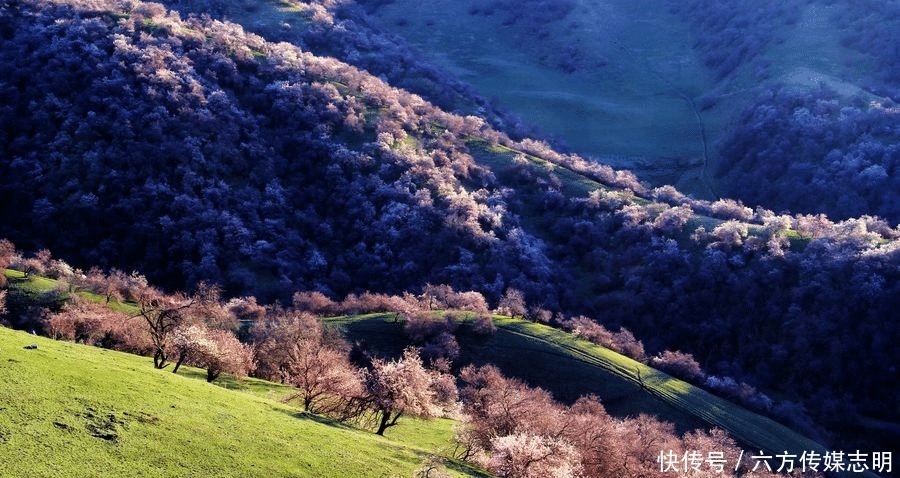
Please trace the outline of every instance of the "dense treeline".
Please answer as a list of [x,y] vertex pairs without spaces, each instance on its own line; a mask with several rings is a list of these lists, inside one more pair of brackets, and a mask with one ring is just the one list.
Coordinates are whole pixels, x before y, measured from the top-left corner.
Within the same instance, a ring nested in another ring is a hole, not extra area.
[[719,173],[727,175],[723,182],[729,195],[754,204],[763,204],[777,210],[812,213],[825,213],[832,217],[844,218],[872,214],[885,218],[892,224],[900,224],[900,204],[896,193],[900,188],[900,146],[900,121],[897,108],[890,99],[884,104],[869,105],[860,100],[848,104],[836,94],[825,89],[807,93],[780,89],[769,91],[743,113],[736,126],[723,141],[721,150],[722,158]]
[[[857,54],[836,56],[842,63],[835,68],[848,68],[845,73],[830,73],[865,89],[854,99],[821,86],[817,91],[786,87],[777,83],[764,85],[763,92],[735,119],[719,145],[719,176],[723,176],[724,194],[773,209],[809,213],[824,213],[837,218],[877,215],[896,225],[900,220],[896,196],[896,140],[898,124],[896,109],[900,38],[897,27],[900,20],[900,7],[890,2],[832,2],[827,20],[839,33],[841,43]],[[743,67],[761,81],[769,78],[766,47],[782,40],[789,28],[796,23],[806,8],[820,7],[804,1],[774,2],[716,2],[698,0],[672,3],[671,9],[693,26],[697,49],[704,54],[705,61],[723,79]],[[702,98],[702,107],[709,107],[717,101],[717,93],[710,93]]]
[[[623,419],[610,418],[597,397],[585,396],[568,406],[558,403],[544,390],[527,386],[520,381],[505,377],[493,366],[474,367],[469,365],[458,374],[463,385],[460,391],[467,426],[459,434],[463,457],[481,464],[500,477],[518,478],[567,477],[575,476],[596,477],[647,477],[662,478],[674,472],[688,476],[730,476],[769,477],[782,476],[760,467],[742,466],[737,469],[705,466],[684,470],[678,467],[665,471],[665,459],[661,460],[659,450],[671,451],[674,456],[687,456],[695,451],[708,458],[711,452],[731,463],[742,453],[733,440],[720,430],[705,431],[697,430],[678,437],[670,424],[662,423],[646,415]],[[801,476],[817,476],[809,472]]]
[[[696,201],[669,187],[648,191],[633,175],[558,153],[535,141],[513,142],[475,118],[453,116],[362,71],[335,60],[317,57],[288,44],[270,44],[230,23],[178,16],[155,4],[88,2],[65,4],[5,0],[0,15],[0,186],[6,192],[0,210],[4,233],[28,251],[48,247],[77,266],[139,270],[169,290],[190,289],[202,282],[221,285],[226,296],[257,295],[264,301],[289,298],[295,290],[315,290],[331,298],[369,290],[382,293],[420,292],[427,282],[480,292],[491,306],[503,305],[531,319],[559,322],[583,313],[618,331],[622,325],[644,340],[648,357],[667,349],[692,354],[709,374],[730,376],[761,388],[772,388],[803,404],[838,430],[858,412],[888,419],[897,411],[897,370],[883,366],[897,362],[898,327],[886,320],[900,304],[898,230],[870,216],[834,224],[823,216],[786,216],[728,201]],[[538,156],[609,186],[583,198],[522,153],[511,168],[488,170],[472,158],[478,137]],[[444,330],[410,330],[436,356],[453,350]],[[692,371],[685,357],[658,355],[658,360]]]

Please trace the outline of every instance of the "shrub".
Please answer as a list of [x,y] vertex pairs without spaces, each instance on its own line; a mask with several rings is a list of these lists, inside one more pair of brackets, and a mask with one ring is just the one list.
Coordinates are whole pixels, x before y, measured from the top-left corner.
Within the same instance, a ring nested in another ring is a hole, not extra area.
[[691,354],[667,350],[650,359],[649,364],[654,367],[666,372],[674,376],[695,384],[702,384],[706,377],[700,365]]

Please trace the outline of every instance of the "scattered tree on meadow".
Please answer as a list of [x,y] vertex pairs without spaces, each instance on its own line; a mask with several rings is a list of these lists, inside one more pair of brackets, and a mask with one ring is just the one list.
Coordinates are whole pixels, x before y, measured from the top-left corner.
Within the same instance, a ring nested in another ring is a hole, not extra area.
[[349,347],[336,331],[327,327],[317,318],[307,313],[287,313],[264,322],[257,323],[252,331],[256,345],[257,374],[265,378],[289,383],[297,388],[297,393],[289,399],[298,398],[303,404],[304,410],[312,413],[323,414],[338,418],[347,418],[348,406],[364,395],[360,371],[349,361]]
[[302,334],[294,336],[292,343],[288,345],[290,360],[286,369],[287,381],[297,388],[305,410],[314,413],[334,414],[355,397],[362,395],[362,385],[359,370],[350,363],[347,344],[335,333],[327,331],[320,321],[314,319],[305,323]]
[[525,316],[528,310],[524,295],[519,289],[507,288],[498,305],[498,313],[512,317],[517,317],[521,318]]
[[531,307],[528,313],[527,318],[532,321],[544,324],[549,324],[553,318],[553,312],[541,307]]
[[123,274],[114,268],[107,276],[99,267],[93,267],[87,273],[83,284],[90,290],[104,297],[107,304],[113,300],[120,301],[123,299],[122,290],[126,284],[123,278]]
[[224,372],[240,377],[246,377],[254,368],[252,348],[241,343],[232,332],[224,330],[212,330],[202,324],[192,324],[176,328],[172,333],[172,346],[177,357],[173,373],[177,373],[180,367],[184,363],[203,368],[207,370],[207,382],[213,382]]
[[623,327],[617,332],[612,332],[594,320],[584,316],[577,316],[562,322],[562,327],[577,336],[620,353],[641,362],[647,362],[646,352],[642,342],[636,338],[632,332]]
[[154,348],[153,358],[155,368],[160,369],[165,368],[169,363],[170,345],[172,334],[176,327],[186,325],[190,322],[198,322],[207,316],[217,318],[221,317],[221,308],[218,302],[218,289],[201,284],[196,293],[189,296],[182,293],[167,295],[156,289],[148,286],[139,293],[137,299],[139,310],[137,317],[141,317],[145,322],[148,328]]
[[207,370],[207,381],[211,382],[217,379],[223,372],[231,374],[238,378],[246,377],[254,368],[252,347],[239,341],[233,332],[225,330],[210,330],[210,336],[213,346],[211,350],[206,351],[203,355],[203,360],[200,366]]
[[29,278],[31,276],[38,276],[43,275],[46,271],[43,263],[38,259],[34,257],[30,258],[24,259],[17,265],[23,273],[25,278]]
[[199,357],[207,349],[212,349],[212,345],[208,337],[208,329],[199,325],[178,326],[173,330],[171,339],[173,352],[176,357],[173,369],[173,373],[177,374],[182,364],[190,357]]
[[425,307],[429,310],[441,309],[446,307],[446,297],[454,293],[451,287],[447,285],[440,285],[426,284],[423,290],[421,297]]
[[415,471],[414,478],[450,478],[450,476],[444,469],[447,460],[443,457],[433,454],[428,456],[420,468]]
[[447,301],[447,307],[451,309],[482,314],[489,314],[489,308],[486,299],[481,293],[473,291],[468,291],[464,292],[458,292],[450,296]]
[[[376,434],[383,435],[386,429],[395,425],[402,415],[425,418],[432,418],[440,415],[445,407],[450,405],[455,398],[452,393],[447,393],[447,380],[443,380],[442,374],[425,368],[416,348],[407,348],[400,359],[389,361],[374,359],[366,380],[368,406],[374,413],[376,425]],[[441,384],[440,390],[435,388]],[[438,393],[441,389],[445,393]]]
[[579,316],[566,320],[561,324],[563,328],[576,336],[610,349],[616,350],[616,347],[613,333],[607,329],[601,324],[590,318],[585,316]]
[[338,311],[338,305],[332,300],[322,293],[317,291],[308,291],[304,292],[297,292],[293,294],[292,301],[293,307],[298,310],[303,311],[322,316],[335,315]]

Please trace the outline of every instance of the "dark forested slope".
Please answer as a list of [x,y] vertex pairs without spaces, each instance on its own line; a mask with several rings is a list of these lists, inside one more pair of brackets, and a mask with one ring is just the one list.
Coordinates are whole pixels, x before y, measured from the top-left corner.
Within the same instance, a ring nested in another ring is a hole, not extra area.
[[472,86],[459,80],[448,72],[429,62],[405,42],[388,31],[380,30],[370,22],[364,8],[351,1],[335,0],[287,0],[276,2],[269,0],[246,0],[239,2],[225,2],[205,0],[166,0],[161,3],[184,14],[201,13],[242,25],[245,30],[255,33],[272,42],[288,42],[316,55],[335,58],[385,80],[393,86],[420,95],[443,110],[460,114],[475,114],[509,134],[519,137],[528,134],[534,135],[533,128],[480,95]]
[[[4,12],[2,64],[3,182],[7,193],[1,212],[17,242],[46,245],[81,264],[92,262],[138,268],[176,288],[202,280],[223,283],[231,292],[284,293],[303,285],[341,294],[358,287],[401,290],[426,277],[452,282],[491,283],[497,274],[507,279],[541,270],[540,260],[515,253],[511,244],[528,240],[505,211],[497,184],[450,140],[431,129],[431,122],[447,123],[445,116],[418,98],[390,89],[380,80],[334,60],[316,57],[286,44],[269,44],[227,23],[193,20],[182,22],[158,5],[138,4],[119,13],[114,7],[8,4]],[[483,265],[499,264],[503,271],[469,269],[452,276],[452,267],[464,260]],[[413,132],[424,141],[442,143],[440,155],[424,155]],[[387,273],[400,282],[384,284]]]

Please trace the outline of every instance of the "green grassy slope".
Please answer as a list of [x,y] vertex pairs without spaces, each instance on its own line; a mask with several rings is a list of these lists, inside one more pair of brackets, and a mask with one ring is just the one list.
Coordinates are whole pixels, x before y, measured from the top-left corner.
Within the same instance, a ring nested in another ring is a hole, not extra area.
[[40,294],[56,290],[61,292],[64,298],[70,294],[74,293],[82,297],[98,304],[105,304],[111,309],[115,311],[133,315],[138,314],[139,310],[134,303],[120,302],[114,299],[107,303],[106,298],[90,291],[82,290],[69,291],[66,284],[63,284],[56,280],[50,278],[32,275],[26,278],[25,274],[20,271],[9,269],[2,271],[9,282],[11,289],[16,289],[31,294]]
[[[571,400],[582,394],[593,393],[600,397],[610,413],[620,416],[632,416],[642,413],[654,414],[661,419],[674,422],[681,431],[698,426],[723,428],[744,446],[773,453],[791,452],[800,455],[803,451],[812,450],[824,453],[826,447],[774,421],[615,352],[551,327],[522,320],[498,316],[494,318],[499,330],[490,338],[477,338],[463,327],[459,334],[462,352],[457,364],[476,364],[495,363],[507,374],[519,377],[531,384],[551,390],[560,398]],[[367,345],[388,354],[397,354],[403,347],[402,325],[389,314],[371,314],[362,316],[329,318],[328,322],[344,329],[350,338],[365,341]]]
[[[495,317],[499,331],[490,338],[477,337],[464,327],[459,335],[462,353],[458,363],[496,364],[507,374],[522,378],[531,384],[550,390],[561,400],[572,401],[583,394],[596,394],[601,398],[609,411],[617,416],[632,416],[646,412],[674,424],[683,431],[703,426],[716,426],[727,430],[747,446],[778,451],[820,449],[819,445],[766,418],[610,350],[580,339],[560,330],[522,320]],[[391,314],[372,314],[363,316],[327,318],[328,323],[343,328],[350,340],[362,340],[370,347],[382,353],[398,355],[406,344],[401,325]],[[6,271],[13,287],[36,292],[50,290],[56,286],[56,281],[39,277],[24,280],[17,271]],[[260,397],[276,398],[287,394],[287,389],[273,389],[273,384],[251,380],[242,384],[226,381],[224,385],[250,391]],[[201,379],[205,376],[200,372],[186,372]],[[134,307],[129,304],[117,304],[123,308]],[[638,372],[643,380],[643,387],[638,378]]]
[[[179,375],[153,369],[147,358],[42,338],[0,327],[0,476],[7,477],[156,477],[193,476],[246,477],[250,476],[307,477],[327,476],[366,477],[411,476],[429,454],[446,452],[451,445],[453,421],[403,421],[384,437],[301,414],[296,408],[276,401],[290,391],[287,387],[251,379],[241,383],[225,380],[224,387],[205,383],[200,372],[191,370]],[[476,471],[451,463],[454,476],[479,476]],[[23,350],[23,346],[36,342],[38,350]]]
[[[507,374],[520,378],[532,385],[552,391],[558,399],[570,402],[585,394],[592,393],[601,396],[609,412],[618,416],[635,416],[641,413],[653,414],[673,423],[682,431],[707,426],[704,422],[654,396],[644,393],[636,382],[625,380],[609,370],[586,361],[557,346],[526,334],[518,334],[511,328],[524,321],[497,318],[498,332],[490,338],[477,337],[464,326],[457,334],[461,349],[461,355],[456,364],[495,364]],[[403,335],[401,323],[395,321],[392,314],[372,314],[363,316],[326,318],[327,323],[341,328],[351,340],[360,340],[380,354],[399,355],[408,342]],[[559,331],[562,336],[572,340],[571,334]]]
[[[337,476],[390,476],[398,470],[408,476],[428,454],[446,454],[450,451],[453,421],[445,420],[430,422],[407,420],[384,437],[301,414],[296,408],[277,402],[291,391],[289,387],[253,379],[238,382],[226,376],[216,385],[205,384],[203,371],[187,368],[178,376],[151,368],[146,358],[40,338],[0,328],[0,430],[0,469],[25,473],[6,451],[13,450],[30,458],[27,476],[76,476],[56,472],[86,469],[97,476],[115,476],[126,468],[138,476],[171,476],[182,472],[241,477],[248,469],[283,476],[316,476],[338,463],[341,468],[328,473]],[[597,394],[612,415],[632,417],[644,412],[674,423],[680,431],[713,426],[725,429],[745,446],[773,453],[813,451],[824,452],[825,447],[776,422],[613,351],[548,326],[495,315],[498,331],[490,337],[476,336],[464,322],[457,334],[462,352],[457,364],[496,364],[507,374],[554,392],[556,397],[569,402],[584,394]],[[327,323],[341,328],[350,340],[363,341],[367,347],[383,355],[399,355],[406,343],[401,324],[391,313],[325,318]],[[36,293],[55,288],[56,281],[39,277],[22,279],[16,271],[6,271],[12,287]],[[457,476],[469,476],[478,472],[451,463]],[[72,468],[80,456],[91,456],[84,468]],[[39,344],[38,351],[21,349],[32,342]],[[367,459],[379,464],[368,470]],[[246,450],[238,459],[234,456],[237,449]]]

